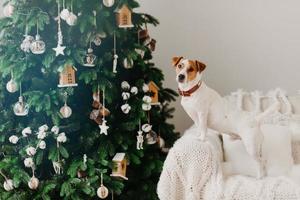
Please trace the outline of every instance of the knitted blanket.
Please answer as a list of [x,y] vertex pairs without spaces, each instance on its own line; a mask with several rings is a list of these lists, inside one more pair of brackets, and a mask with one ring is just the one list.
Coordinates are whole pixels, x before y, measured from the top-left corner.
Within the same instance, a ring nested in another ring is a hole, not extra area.
[[184,136],[176,142],[174,146],[170,151],[164,164],[163,170],[158,185],[157,192],[160,200],[246,200],[300,200],[300,186],[293,182],[289,179],[284,177],[279,177],[275,178],[269,177],[259,180],[252,178],[238,175],[228,177],[227,179],[223,178],[222,170],[220,166],[222,161],[221,157],[222,151],[218,143],[215,135],[209,134],[207,141],[202,142],[193,136],[193,131],[189,130]]

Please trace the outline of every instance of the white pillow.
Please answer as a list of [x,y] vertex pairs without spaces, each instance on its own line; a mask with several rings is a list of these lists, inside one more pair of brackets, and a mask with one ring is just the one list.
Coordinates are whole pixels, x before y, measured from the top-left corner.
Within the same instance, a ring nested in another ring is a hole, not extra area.
[[[289,128],[285,126],[273,125],[262,125],[261,129],[264,135],[263,151],[263,155],[266,160],[266,170],[268,176],[276,176],[287,175],[290,171],[293,165],[293,162],[291,146],[291,134]],[[229,136],[223,135],[225,161],[226,163],[225,172],[227,175],[231,175],[238,174],[256,177],[259,167],[256,161],[247,153],[243,144],[241,140],[231,140]]]

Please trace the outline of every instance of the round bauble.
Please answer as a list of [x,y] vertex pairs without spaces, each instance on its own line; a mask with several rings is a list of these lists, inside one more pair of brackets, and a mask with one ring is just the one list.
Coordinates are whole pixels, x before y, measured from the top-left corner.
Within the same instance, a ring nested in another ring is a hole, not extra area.
[[138,94],[138,88],[134,86],[134,87],[131,88],[130,92],[134,95]]
[[142,124],[142,130],[146,133],[150,132],[152,129],[152,125],[148,124],[144,124],[143,126]]
[[31,48],[31,45],[34,40],[34,37],[29,35],[26,35],[20,46],[21,50],[27,53],[29,53]]
[[132,59],[126,58],[125,58],[123,62],[124,68],[129,69],[133,67],[133,63],[134,64]]
[[114,5],[115,1],[113,0],[103,0],[103,2],[104,6],[108,7],[112,7]]
[[144,94],[145,93],[149,92],[149,86],[148,85],[144,83],[143,86],[142,91],[143,89]]
[[40,35],[36,35],[35,41],[33,42],[32,43],[30,48],[32,53],[35,54],[40,55],[38,54],[43,54],[45,52],[46,48],[45,42],[41,40],[41,39]]
[[103,185],[102,185],[98,188],[97,192],[97,196],[102,199],[104,199],[108,197],[109,192],[107,188],[108,187],[106,187]]
[[102,39],[100,35],[98,34],[94,37],[93,42],[96,46],[100,46],[102,42]]
[[128,114],[130,112],[131,108],[132,107],[128,104],[125,104],[121,106],[121,110],[122,110],[124,114]]
[[129,90],[130,88],[130,86],[128,82],[127,81],[123,81],[121,84],[121,88],[124,90]]
[[29,180],[28,185],[30,189],[35,190],[38,188],[39,184],[39,180],[35,177],[34,176]]
[[71,12],[69,16],[66,20],[67,24],[71,26],[74,26],[76,24],[77,20],[77,16],[73,13]]
[[26,103],[24,101],[22,96],[20,96],[19,99],[19,101],[14,105],[13,110],[15,115],[18,116],[26,116],[28,114],[29,110],[29,105]]
[[164,148],[165,146],[165,140],[161,137],[159,135],[158,140],[159,149],[160,148]]
[[158,139],[158,137],[157,133],[152,130],[146,135],[146,143],[150,145],[152,145],[156,143],[157,143]]
[[3,16],[6,17],[12,17],[12,16],[14,12],[14,6],[10,3],[8,3],[3,9]]
[[19,140],[19,137],[15,135],[13,135],[9,137],[9,142],[13,144],[17,144]]
[[6,87],[7,91],[11,93],[15,93],[18,89],[18,85],[12,78],[6,85]]
[[63,118],[69,118],[72,114],[72,110],[66,103],[60,110],[60,114],[61,114]]
[[145,111],[147,111],[151,110],[152,107],[151,104],[145,103],[142,104],[142,109]]
[[129,99],[130,97],[130,93],[128,92],[123,92],[122,95],[123,100],[125,101]]
[[3,186],[6,191],[10,191],[14,189],[13,181],[11,179],[7,179],[4,183]]
[[70,15],[70,11],[69,10],[65,8],[65,9],[62,10],[60,14],[61,19],[66,20],[67,20],[67,19]]

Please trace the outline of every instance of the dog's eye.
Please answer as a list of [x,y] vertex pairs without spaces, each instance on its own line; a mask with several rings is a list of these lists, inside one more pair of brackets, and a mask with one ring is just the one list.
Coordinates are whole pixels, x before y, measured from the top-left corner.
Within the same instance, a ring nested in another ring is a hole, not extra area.
[[178,64],[178,68],[180,69],[183,68],[183,64]]
[[189,68],[188,71],[189,72],[193,72],[195,70],[193,68]]

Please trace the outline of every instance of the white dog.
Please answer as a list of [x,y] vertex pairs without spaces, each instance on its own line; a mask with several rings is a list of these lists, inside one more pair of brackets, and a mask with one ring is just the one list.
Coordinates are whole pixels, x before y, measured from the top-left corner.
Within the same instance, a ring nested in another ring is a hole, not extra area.
[[265,175],[264,163],[262,157],[262,149],[263,135],[260,128],[260,122],[264,117],[277,109],[279,105],[273,105],[263,113],[258,116],[254,116],[247,112],[242,112],[230,107],[216,91],[208,87],[202,80],[202,74],[206,67],[206,65],[196,60],[189,60],[182,57],[174,57],[172,61],[174,67],[176,68],[177,80],[179,87],[179,93],[182,97],[181,103],[183,107],[199,129],[199,137],[201,140],[205,140],[207,129],[210,128],[222,133],[228,134],[241,139],[248,153],[258,162],[258,166],[260,166],[260,170],[257,175],[258,179]]

